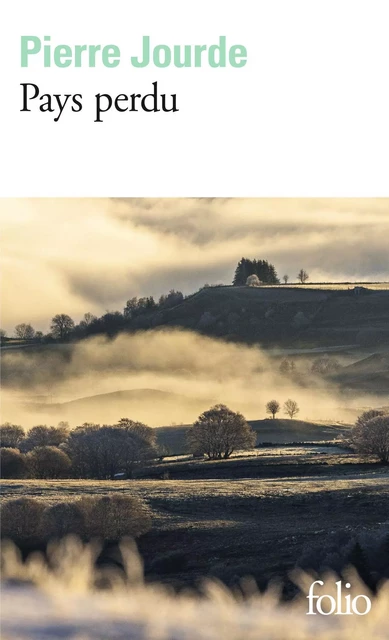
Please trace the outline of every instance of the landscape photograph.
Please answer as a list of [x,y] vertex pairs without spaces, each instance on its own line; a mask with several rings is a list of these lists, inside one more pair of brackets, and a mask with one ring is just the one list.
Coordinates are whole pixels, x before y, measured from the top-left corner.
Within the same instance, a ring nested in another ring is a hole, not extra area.
[[[5,640],[174,639],[294,639],[387,638],[389,592],[389,198],[110,198],[88,199],[1,199],[1,440],[2,636]],[[373,605],[368,615],[332,616],[330,597],[316,618],[307,617],[307,595],[314,580],[325,580],[321,594],[335,594],[337,581],[348,584],[356,599],[365,595]]]

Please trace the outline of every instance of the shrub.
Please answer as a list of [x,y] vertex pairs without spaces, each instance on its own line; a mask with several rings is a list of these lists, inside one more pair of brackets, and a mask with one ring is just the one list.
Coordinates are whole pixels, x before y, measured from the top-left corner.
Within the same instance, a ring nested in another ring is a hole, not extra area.
[[48,540],[52,538],[61,538],[67,535],[73,534],[85,537],[85,516],[77,501],[72,502],[61,502],[53,505],[46,509],[43,515],[41,523],[41,534],[43,538]]
[[27,466],[25,457],[18,449],[10,448],[0,448],[0,458],[1,478],[24,478],[27,474]]
[[41,524],[41,520],[45,507],[44,502],[31,498],[18,498],[20,499],[8,500],[1,505],[0,517],[1,519],[1,536],[4,538],[9,538],[17,543],[35,543],[39,541]]
[[53,446],[43,446],[41,447],[36,447],[30,452],[26,456],[30,473],[35,478],[45,479],[50,478],[62,478],[66,476],[71,466],[71,462],[69,456],[63,451]]
[[261,286],[263,283],[261,282],[256,274],[251,274],[253,275],[249,275],[246,280],[246,286],[257,287]]
[[387,415],[380,415],[364,421],[362,415],[358,420],[356,424],[352,430],[350,440],[353,447],[357,452],[363,455],[375,455],[383,463],[389,463],[389,414]]
[[151,518],[148,510],[142,500],[134,496],[129,496],[112,494],[104,496],[90,496],[69,502],[60,502],[47,507],[44,502],[31,498],[21,498],[4,502],[1,507],[1,536],[22,545],[32,545],[41,544],[55,538],[59,539],[71,534],[77,535],[86,540],[96,538],[100,538],[105,541],[117,541],[124,537],[137,537],[151,529]]
[[84,517],[85,523],[85,534],[87,538],[92,538],[97,537],[106,540],[115,541],[127,536],[132,537],[137,537],[142,534],[147,532],[151,527],[151,518],[148,509],[139,497],[116,494],[111,495],[87,497],[80,499],[77,503],[80,510]]

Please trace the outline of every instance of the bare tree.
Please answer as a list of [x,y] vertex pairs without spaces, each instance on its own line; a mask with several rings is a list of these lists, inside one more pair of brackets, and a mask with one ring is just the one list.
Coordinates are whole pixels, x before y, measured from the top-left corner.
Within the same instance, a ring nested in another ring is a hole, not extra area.
[[228,459],[234,451],[251,448],[255,445],[256,439],[256,435],[252,428],[248,425],[243,415],[238,412],[234,412],[224,405],[219,404],[204,412],[193,425],[188,434],[188,440],[192,453],[205,453],[209,459]]
[[297,402],[291,399],[288,399],[284,404],[284,413],[287,414],[293,420],[294,416],[298,414],[300,410],[298,406]]
[[32,326],[31,324],[22,323],[15,326],[15,335],[18,339],[25,340],[29,340],[33,339],[35,335],[35,331]]
[[280,373],[284,374],[285,375],[289,375],[293,373],[296,369],[296,366],[294,361],[288,358],[284,358],[280,364],[279,369]]
[[308,281],[309,277],[308,272],[301,268],[297,276],[298,281],[302,284],[304,284]]
[[38,425],[31,428],[22,442],[22,447],[23,451],[29,451],[37,447],[57,447],[62,444],[65,443],[69,435],[69,426],[67,422],[60,422],[57,427],[42,425]]
[[274,420],[276,415],[280,410],[280,406],[279,402],[275,400],[270,400],[266,405],[266,412],[271,415]]
[[371,418],[370,420],[357,422],[351,432],[350,443],[357,452],[363,455],[373,455],[379,458],[382,463],[389,463],[389,413]]
[[289,280],[289,276],[287,274],[283,276],[284,285],[285,284],[287,284]]
[[89,312],[88,312],[84,314],[84,317],[82,322],[86,325],[84,326],[89,326],[91,323],[97,319],[97,317]]
[[374,418],[385,415],[385,412],[381,410],[372,409],[370,410],[364,411],[357,419],[355,426],[358,427],[364,427],[366,424],[368,422]]
[[256,274],[251,274],[253,275],[248,276],[246,280],[246,286],[256,287],[261,286],[262,282],[261,282]]
[[121,419],[118,424],[110,425],[85,424],[72,430],[64,448],[68,453],[72,461],[74,471],[79,477],[105,479],[113,478],[116,473],[123,472],[130,478],[135,467],[139,466],[147,460],[158,455],[156,447],[156,435],[153,429],[141,423],[126,419]]
[[22,426],[13,424],[8,422],[0,425],[0,446],[14,448],[18,449],[25,437],[25,432]]
[[96,321],[98,320],[97,316],[96,316],[89,312],[88,312],[86,313],[85,313],[83,318],[80,322],[78,326],[79,329],[85,334],[90,326]]
[[341,367],[339,361],[335,358],[331,358],[327,356],[317,358],[312,364],[311,369],[312,373],[323,376],[335,374],[338,372]]
[[56,339],[62,340],[66,338],[74,328],[74,322],[70,316],[66,314],[57,314],[52,318],[51,325],[51,331],[53,335]]

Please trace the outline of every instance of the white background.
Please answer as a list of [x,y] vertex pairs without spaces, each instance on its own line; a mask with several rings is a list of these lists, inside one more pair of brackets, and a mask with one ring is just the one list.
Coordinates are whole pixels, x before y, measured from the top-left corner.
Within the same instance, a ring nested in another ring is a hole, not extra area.
[[[389,187],[389,0],[147,0],[13,0],[3,5],[1,31],[1,196],[388,196]],[[219,35],[226,35],[228,44],[244,44],[248,50],[248,65],[242,69],[155,69],[133,69],[128,62],[129,55],[139,55],[142,35],[150,35],[154,44],[216,44]],[[122,62],[118,68],[45,69],[38,61],[27,70],[20,67],[20,35],[50,35],[54,44],[119,44]],[[94,93],[147,93],[156,79],[161,92],[177,93],[179,113],[112,113],[100,124],[94,123]],[[21,82],[35,82],[43,93],[83,93],[85,105],[81,113],[63,113],[58,123],[35,107],[31,113],[21,113]]]

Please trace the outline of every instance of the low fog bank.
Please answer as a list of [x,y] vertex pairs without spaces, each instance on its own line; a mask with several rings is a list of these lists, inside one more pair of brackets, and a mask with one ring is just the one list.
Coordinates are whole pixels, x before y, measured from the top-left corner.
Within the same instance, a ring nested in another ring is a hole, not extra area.
[[312,376],[307,362],[298,360],[295,373],[284,375],[279,372],[280,360],[272,357],[259,348],[227,343],[182,330],[157,330],[133,335],[120,334],[114,341],[99,336],[73,345],[7,352],[3,356],[2,421],[15,422],[27,427],[40,423],[51,423],[67,419],[72,427],[86,421],[102,423],[114,422],[123,417],[144,421],[152,426],[189,423],[212,404],[224,403],[234,410],[239,410],[249,419],[266,418],[265,404],[273,398],[282,403],[289,398],[296,400],[300,407],[299,419],[305,420],[352,421],[359,409],[382,405],[382,398],[360,394],[344,394],[339,386],[327,379]]

